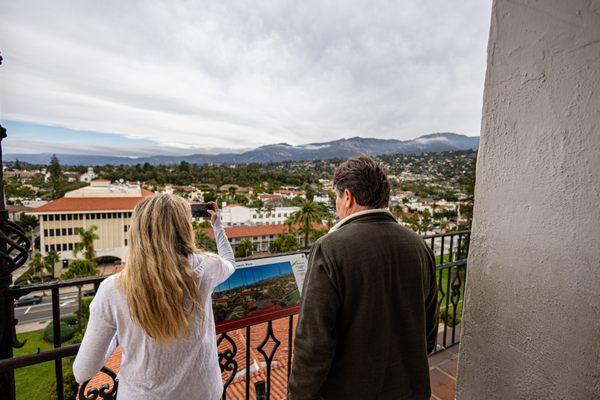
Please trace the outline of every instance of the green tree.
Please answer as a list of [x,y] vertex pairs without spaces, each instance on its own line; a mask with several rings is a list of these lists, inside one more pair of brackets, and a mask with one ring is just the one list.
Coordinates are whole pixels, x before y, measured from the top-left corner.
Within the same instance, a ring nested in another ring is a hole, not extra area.
[[[84,277],[97,275],[100,272],[95,268],[95,263],[87,259],[76,259],[70,263],[67,271],[61,275],[61,279],[65,280],[66,279],[82,278]],[[83,329],[82,322],[82,287],[80,284],[78,287],[78,327],[80,333]]]
[[287,233],[283,238],[283,248],[284,252],[287,252],[296,251],[300,249],[301,245],[295,235],[293,234]]
[[49,180],[51,188],[52,194],[53,199],[60,197],[60,193],[64,185],[65,180],[62,173],[62,168],[59,162],[59,160],[55,153],[51,158],[49,168],[48,166],[48,171],[50,174]]
[[291,252],[299,250],[301,246],[294,234],[289,234],[284,235],[278,235],[271,243],[268,250],[272,253],[282,253]]
[[[44,283],[44,277],[48,274],[47,265],[40,253],[36,253],[32,259],[30,263],[30,272],[32,276],[38,275],[41,283]],[[42,294],[45,295],[45,293]]]
[[253,244],[251,239],[249,238],[244,238],[240,243],[236,249],[235,252],[235,257],[248,257],[252,255],[253,251]]
[[46,268],[53,277],[54,277],[54,270],[55,264],[59,262],[60,258],[59,253],[53,250],[52,249],[44,258],[44,263],[46,264]]
[[216,242],[212,239],[210,237],[204,230],[200,229],[196,231],[195,238],[195,244],[197,248],[207,251],[216,252],[217,250]]
[[280,234],[270,243],[269,248],[269,252],[274,254],[277,253],[282,253],[284,252],[283,247],[283,238]]
[[94,240],[100,239],[96,232],[98,227],[94,225],[87,229],[82,229],[79,234],[80,238],[79,242],[75,244],[73,252],[76,257],[81,252],[83,252],[84,258],[90,262],[95,269],[96,263],[96,253],[94,247]]
[[60,276],[62,280],[69,279],[80,278],[97,275],[99,271],[95,267],[93,263],[86,259],[76,259],[70,263],[67,271]]
[[[79,232],[80,242],[76,243],[74,247],[73,253],[76,257],[81,252],[83,252],[84,259],[77,259],[70,264],[67,272],[62,275],[60,279],[68,279],[96,275],[100,272],[96,268],[96,253],[94,247],[94,240],[100,239],[96,232],[98,227],[94,225],[87,229],[83,229]],[[82,303],[82,288],[81,284],[78,288],[78,308],[81,316]],[[82,332],[82,323],[80,315],[78,321],[79,331]]]
[[304,244],[305,248],[308,248],[309,238],[310,233],[313,229],[313,223],[320,223],[325,214],[325,212],[322,205],[311,200],[306,199],[300,203],[300,209],[291,215],[292,220],[294,224],[300,224],[303,230],[304,236]]

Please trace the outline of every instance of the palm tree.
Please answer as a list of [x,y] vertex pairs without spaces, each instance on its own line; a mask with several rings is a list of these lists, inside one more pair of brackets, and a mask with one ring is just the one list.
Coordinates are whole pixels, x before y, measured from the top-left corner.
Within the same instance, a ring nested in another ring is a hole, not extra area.
[[[81,230],[79,234],[80,236],[80,242],[75,244],[73,253],[76,258],[79,252],[84,252],[84,258],[89,264],[89,268],[80,268],[80,272],[78,272],[77,277],[82,277],[92,275],[97,273],[96,266],[96,255],[94,247],[94,240],[100,239],[96,232],[98,226],[92,225],[90,228]],[[82,304],[82,286],[78,285],[78,304],[79,314],[78,321],[79,329],[81,332],[82,326],[81,316]],[[83,263],[78,263],[79,260],[75,260],[72,266],[74,268],[79,264],[83,266]],[[71,271],[70,267],[67,273]]]
[[235,252],[235,257],[247,257],[251,255],[252,255],[253,249],[253,244],[251,239],[249,238],[245,238],[243,239],[242,239]]
[[58,252],[54,251],[51,251],[44,257],[44,261],[46,265],[46,267],[49,273],[54,277],[54,268],[56,263],[60,261],[60,257]]
[[270,218],[272,214],[275,209],[276,208],[272,205],[267,205],[265,208],[265,210],[267,214],[268,217]]
[[79,234],[80,236],[80,242],[76,243],[74,247],[73,253],[76,257],[79,252],[84,252],[84,258],[91,262],[95,268],[95,261],[96,255],[94,247],[94,241],[100,238],[95,232],[97,230],[97,226],[93,225],[88,229],[82,229]]
[[[47,265],[45,261],[40,253],[36,253],[32,259],[30,265],[30,271],[31,275],[38,275],[42,284],[44,283],[44,277],[47,273]],[[45,296],[45,292],[43,291],[42,295]]]
[[303,228],[305,248],[308,248],[309,236],[310,232],[313,230],[312,225],[314,223],[320,223],[325,213],[324,212],[322,205],[311,200],[306,199],[301,202],[300,209],[291,215],[292,220],[294,224],[300,224]]

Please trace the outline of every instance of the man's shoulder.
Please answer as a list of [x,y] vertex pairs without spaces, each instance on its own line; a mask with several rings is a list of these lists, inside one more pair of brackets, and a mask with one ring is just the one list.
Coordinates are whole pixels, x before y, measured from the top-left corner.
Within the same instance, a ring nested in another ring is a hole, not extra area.
[[373,224],[367,223],[352,223],[345,225],[334,231],[332,231],[318,239],[314,244],[317,250],[326,254],[336,253],[336,249],[343,248],[348,249],[348,243],[357,243],[357,241],[363,241],[367,242],[380,235],[393,236],[397,237],[399,241],[406,243],[412,243],[416,246],[420,247],[424,245],[423,238],[413,231],[403,226],[395,221],[391,220],[384,223]]

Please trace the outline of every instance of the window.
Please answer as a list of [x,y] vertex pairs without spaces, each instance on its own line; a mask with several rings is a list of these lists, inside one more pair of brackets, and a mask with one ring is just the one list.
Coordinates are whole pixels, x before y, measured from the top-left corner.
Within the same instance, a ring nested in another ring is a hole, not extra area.
[[53,245],[50,245],[50,251],[55,251],[55,245],[51,244]]
[[122,218],[122,213],[120,212],[118,213],[117,214],[118,218]]
[[43,215],[42,218],[43,221],[48,221],[48,215]]
[[127,246],[128,246],[128,241],[126,237],[124,240],[124,245]]
[[79,220],[79,215],[81,214],[73,214],[73,220]]
[[124,225],[124,232],[127,232],[128,230],[128,225]]
[[252,218],[255,219],[257,218],[257,215],[255,214],[253,214]]
[[54,233],[54,229],[49,229],[49,236],[53,237],[54,235],[55,237]]
[[48,236],[48,229],[44,229],[44,236]]
[[101,217],[102,219],[106,219],[107,218],[106,213],[101,213]]
[[62,251],[66,251],[67,249],[67,245],[68,244],[64,243],[62,245]]
[[74,234],[78,235],[81,231],[83,229],[79,227],[75,227],[77,228],[74,228]]
[[71,251],[73,250],[74,245],[73,243],[69,243],[68,246],[68,250]]
[[73,215],[72,214],[68,214],[67,216],[67,220],[69,220],[69,221],[73,219]]
[[49,251],[49,246],[47,245],[45,245],[45,252],[48,253]]
[[66,236],[67,234],[67,228],[62,228],[62,233],[61,231],[62,236]]
[[49,221],[54,221],[54,215],[48,215]]
[[271,239],[274,239],[274,235],[269,235],[270,240]]
[[277,217],[278,215],[278,218],[281,218],[281,213],[278,213]]
[[60,219],[61,221],[65,221],[67,216],[65,214],[61,214],[63,215],[60,215]]
[[73,235],[73,228],[68,228],[67,231],[68,235]]

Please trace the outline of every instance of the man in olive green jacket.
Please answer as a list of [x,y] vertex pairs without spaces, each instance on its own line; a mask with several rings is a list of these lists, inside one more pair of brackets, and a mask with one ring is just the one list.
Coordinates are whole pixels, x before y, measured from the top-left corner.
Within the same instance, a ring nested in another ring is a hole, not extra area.
[[400,225],[387,209],[390,188],[385,171],[371,158],[360,157],[347,160],[336,169],[334,176],[334,189],[336,193],[336,210],[341,220],[323,237],[313,245],[309,258],[309,266],[303,285],[300,319],[297,327],[289,388],[289,400],[326,400],[383,399],[422,400],[431,398],[427,355],[433,351],[438,327],[435,270],[435,262],[432,252],[418,235]]

